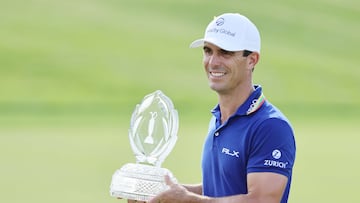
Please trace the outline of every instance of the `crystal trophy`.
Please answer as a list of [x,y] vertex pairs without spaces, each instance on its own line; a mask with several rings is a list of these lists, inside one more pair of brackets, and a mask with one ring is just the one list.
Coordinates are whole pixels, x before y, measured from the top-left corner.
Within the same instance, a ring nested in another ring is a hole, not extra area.
[[141,104],[137,105],[132,115],[129,132],[129,136],[130,144],[136,158],[136,163],[127,163],[119,169],[113,174],[110,189],[110,196],[141,201],[146,201],[168,188],[164,181],[164,176],[169,175],[173,182],[178,182],[172,174],[167,168],[161,168],[161,164],[171,151],[177,141],[178,121],[178,114],[173,105],[171,99],[158,90],[145,96]]

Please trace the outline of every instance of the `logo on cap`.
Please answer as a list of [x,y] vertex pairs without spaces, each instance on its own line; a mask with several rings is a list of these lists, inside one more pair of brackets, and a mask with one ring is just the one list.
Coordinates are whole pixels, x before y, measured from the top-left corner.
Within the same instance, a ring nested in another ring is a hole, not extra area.
[[216,23],[217,26],[220,26],[224,24],[225,20],[224,18],[218,18],[215,23]]

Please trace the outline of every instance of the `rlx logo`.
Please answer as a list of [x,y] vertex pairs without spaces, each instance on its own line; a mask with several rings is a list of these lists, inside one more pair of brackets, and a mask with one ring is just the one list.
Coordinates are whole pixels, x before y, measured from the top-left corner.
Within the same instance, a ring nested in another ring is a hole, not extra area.
[[230,149],[224,147],[222,150],[222,154],[223,153],[227,155],[233,156],[234,157],[238,157],[239,159],[239,152],[237,151],[231,150],[230,152]]

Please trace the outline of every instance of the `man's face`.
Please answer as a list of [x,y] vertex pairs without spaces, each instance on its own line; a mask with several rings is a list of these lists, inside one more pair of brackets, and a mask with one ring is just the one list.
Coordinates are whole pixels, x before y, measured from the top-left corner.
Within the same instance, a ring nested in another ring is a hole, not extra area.
[[203,60],[204,66],[208,79],[210,88],[219,93],[220,94],[227,94],[241,89],[242,84],[250,85],[252,81],[252,69],[255,64],[252,65],[250,57],[251,55],[247,57],[243,57],[243,51],[237,51],[233,52],[224,50],[217,46],[213,44],[209,43],[205,43],[203,50]]

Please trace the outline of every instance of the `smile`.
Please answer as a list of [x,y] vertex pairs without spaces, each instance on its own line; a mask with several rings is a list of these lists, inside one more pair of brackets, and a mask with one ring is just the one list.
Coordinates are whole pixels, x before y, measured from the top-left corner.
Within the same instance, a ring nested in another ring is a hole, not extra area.
[[210,72],[210,75],[213,77],[221,77],[225,75],[225,72]]

